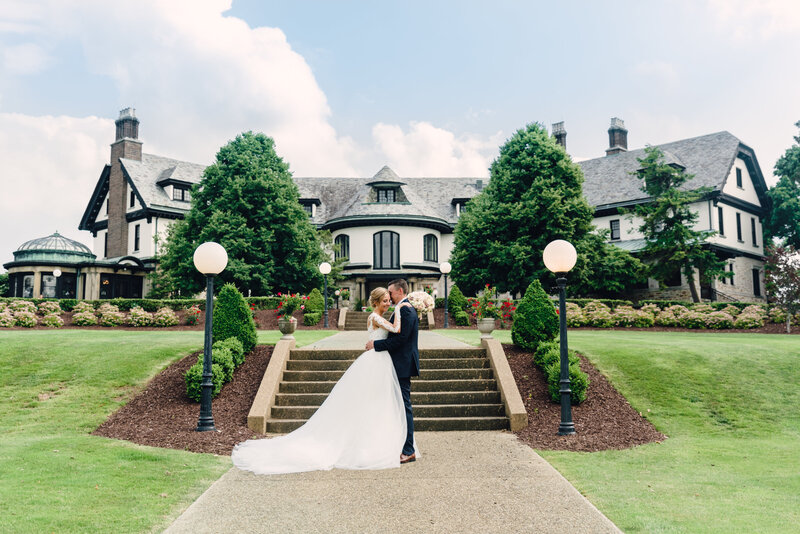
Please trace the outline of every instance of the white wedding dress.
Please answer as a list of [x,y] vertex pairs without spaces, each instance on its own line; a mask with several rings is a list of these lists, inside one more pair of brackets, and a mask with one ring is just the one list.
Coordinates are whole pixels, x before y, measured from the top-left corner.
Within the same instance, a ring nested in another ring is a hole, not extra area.
[[[401,454],[407,431],[405,410],[396,373],[389,352],[370,350],[361,354],[348,369],[319,408],[305,424],[289,434],[269,439],[249,440],[237,445],[232,452],[233,463],[240,469],[259,474],[277,474],[333,469],[382,469],[399,467]],[[392,328],[391,324],[373,312],[368,321],[369,339],[374,340],[387,338],[388,330],[372,324],[378,322]]]

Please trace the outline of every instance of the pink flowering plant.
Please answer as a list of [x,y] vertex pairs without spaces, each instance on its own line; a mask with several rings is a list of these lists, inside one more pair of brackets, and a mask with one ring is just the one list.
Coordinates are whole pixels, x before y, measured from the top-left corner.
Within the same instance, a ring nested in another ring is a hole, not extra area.
[[201,313],[200,307],[197,305],[193,305],[187,309],[186,320],[186,325],[194,325],[198,324]]
[[15,325],[21,327],[30,328],[34,327],[38,324],[38,320],[34,312],[28,311],[18,311],[14,313]]
[[152,319],[152,323],[154,326],[163,327],[174,326],[179,324],[179,320],[177,315],[170,307],[162,307],[155,312]]
[[279,318],[287,316],[291,319],[293,313],[299,310],[303,310],[305,308],[304,301],[309,297],[301,296],[296,293],[294,294],[288,293],[284,295],[278,292],[278,296],[282,297],[282,298],[277,308]]
[[47,314],[42,318],[41,323],[43,325],[52,328],[58,328],[63,327],[64,323],[63,319],[57,314]]
[[496,319],[500,317],[500,310],[492,299],[492,296],[495,292],[495,288],[490,286],[490,284],[486,284],[482,294],[476,299],[471,300],[471,306],[468,310],[476,319],[491,318]]
[[136,306],[131,309],[129,313],[128,319],[128,323],[132,326],[139,327],[146,327],[151,325],[153,321],[153,314],[150,313],[144,310],[142,307]]

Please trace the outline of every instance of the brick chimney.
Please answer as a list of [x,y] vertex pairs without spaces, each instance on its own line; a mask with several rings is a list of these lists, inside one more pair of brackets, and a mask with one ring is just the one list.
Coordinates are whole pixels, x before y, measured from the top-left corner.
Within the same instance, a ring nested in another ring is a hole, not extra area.
[[610,126],[608,130],[609,138],[609,147],[606,151],[606,156],[627,151],[627,135],[628,131],[625,127],[623,120],[615,117],[611,119]]
[[561,145],[566,152],[566,141],[567,133],[565,129],[564,121],[552,124],[552,135],[555,137],[557,144]]
[[128,195],[128,185],[122,171],[120,158],[142,161],[142,142],[138,140],[138,131],[139,121],[135,115],[135,108],[126,108],[120,111],[119,117],[116,121],[116,140],[111,145],[111,153],[108,198],[108,236],[107,257],[119,257],[128,255],[128,224],[126,218]]

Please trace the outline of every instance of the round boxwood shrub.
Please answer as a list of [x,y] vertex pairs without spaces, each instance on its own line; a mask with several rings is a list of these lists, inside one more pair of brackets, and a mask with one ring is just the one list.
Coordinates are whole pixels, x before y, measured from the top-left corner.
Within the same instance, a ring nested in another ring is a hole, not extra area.
[[511,331],[513,344],[534,352],[540,343],[551,341],[555,339],[559,331],[559,319],[552,302],[538,280],[534,280],[527,289],[524,296],[517,306]]
[[[579,358],[570,352],[569,359],[569,372],[571,395],[571,404],[576,405],[581,403],[586,399],[589,382],[588,375],[579,369]],[[560,360],[550,364],[545,370],[548,381],[549,390],[551,398],[554,402],[560,402]]]
[[[231,351],[226,347],[215,344],[212,348],[212,365],[219,365],[223,372],[223,384],[231,381],[236,367],[233,358]],[[198,356],[198,362],[202,365],[205,354],[201,353]]]
[[448,312],[455,317],[458,311],[465,311],[468,305],[467,300],[457,285],[453,285],[448,292]]
[[304,316],[304,326],[314,326],[318,324],[323,316],[323,312],[307,312]]
[[457,326],[470,326],[470,320],[469,316],[466,311],[461,310],[457,310],[454,315],[454,321]]
[[242,295],[233,284],[225,284],[218,294],[213,311],[213,318],[212,333],[214,341],[221,341],[231,337],[236,337],[242,344],[245,353],[250,352],[255,346],[257,339],[256,327],[250,308]]
[[215,349],[219,347],[228,349],[231,353],[235,367],[238,367],[244,363],[245,359],[245,354],[241,343],[236,337],[231,337],[213,344],[212,349]]
[[[184,377],[187,395],[190,399],[196,402],[200,402],[202,394],[202,385],[203,361],[199,361],[186,371]],[[212,393],[212,398],[217,396],[221,390],[224,380],[224,373],[219,364],[212,364],[212,382],[213,386]]]
[[316,287],[309,293],[308,298],[305,302],[305,307],[303,311],[304,314],[313,313],[320,313],[324,311],[324,300],[322,294]]

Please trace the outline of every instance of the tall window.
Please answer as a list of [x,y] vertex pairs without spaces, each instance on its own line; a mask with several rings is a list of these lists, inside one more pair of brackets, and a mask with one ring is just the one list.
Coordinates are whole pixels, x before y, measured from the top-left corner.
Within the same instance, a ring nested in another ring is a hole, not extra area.
[[423,239],[424,245],[424,261],[438,262],[438,241],[437,237],[433,234],[426,234]]
[[611,240],[620,240],[620,219],[610,220]]
[[108,233],[107,230],[104,234],[104,257],[108,257]]
[[733,263],[730,263],[729,266],[729,271],[732,275],[730,279],[730,284],[733,285],[734,285],[735,278],[734,267]]
[[396,189],[377,189],[378,199],[378,203],[392,203],[396,202]]
[[304,203],[302,206],[305,212],[311,217],[313,216],[313,205],[311,204]]
[[391,231],[383,231],[373,234],[373,268],[378,269],[400,269],[399,254],[399,234]]
[[758,246],[757,243],[756,221],[756,219],[751,217],[751,228],[752,242],[753,246]]
[[742,236],[741,219],[741,215],[740,213],[736,213],[737,238],[741,243],[743,241]]
[[132,191],[130,193],[130,198],[129,207],[132,208],[135,206],[135,193],[136,192]]
[[742,175],[742,171],[740,168],[736,168],[736,183],[737,187],[742,188],[743,186]]
[[754,296],[761,296],[760,272],[759,269],[752,269],[753,285],[753,290]]
[[140,226],[138,223],[134,228],[134,251],[138,251],[140,247]]
[[341,259],[349,259],[349,236],[342,234],[336,237],[334,243],[334,252],[336,260]]
[[718,216],[719,234],[723,236],[725,235],[724,228],[723,208],[720,205],[718,208]]

